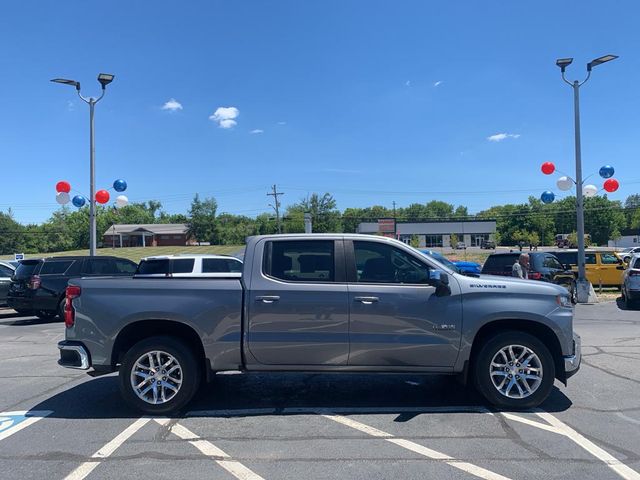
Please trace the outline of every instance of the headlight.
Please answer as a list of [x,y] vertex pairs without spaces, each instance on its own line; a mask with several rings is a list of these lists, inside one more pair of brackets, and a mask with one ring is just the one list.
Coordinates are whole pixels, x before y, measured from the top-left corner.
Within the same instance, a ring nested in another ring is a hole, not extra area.
[[572,308],[572,304],[570,299],[568,296],[562,295],[558,295],[557,294],[556,299],[557,304],[561,307],[568,308]]

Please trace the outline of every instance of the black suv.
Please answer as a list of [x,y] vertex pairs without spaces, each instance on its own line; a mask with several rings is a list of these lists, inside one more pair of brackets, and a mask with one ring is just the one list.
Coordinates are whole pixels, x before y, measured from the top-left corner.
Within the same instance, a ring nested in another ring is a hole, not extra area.
[[65,256],[21,261],[12,278],[7,297],[7,305],[23,315],[34,314],[41,318],[52,318],[58,315],[63,318],[65,294],[68,280],[75,277],[96,276],[131,276],[136,272],[137,264],[127,259],[107,256],[92,257],[88,256]]
[[[570,293],[571,298],[574,303],[576,298],[575,279],[575,275],[570,268],[562,264],[554,254],[546,252],[521,252],[528,254],[530,259],[529,272],[528,279],[545,281],[565,286]],[[512,252],[508,253],[496,253],[489,255],[482,268],[481,274],[508,276],[512,276],[512,267],[518,260],[520,252]]]

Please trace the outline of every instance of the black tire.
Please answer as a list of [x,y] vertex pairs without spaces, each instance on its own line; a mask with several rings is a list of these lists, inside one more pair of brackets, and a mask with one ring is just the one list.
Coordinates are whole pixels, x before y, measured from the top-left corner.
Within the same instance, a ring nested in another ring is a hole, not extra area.
[[[525,332],[517,331],[506,331],[495,335],[485,340],[484,344],[474,359],[474,383],[479,393],[492,404],[500,408],[517,409],[527,409],[536,407],[546,399],[550,393],[555,379],[555,366],[553,358],[548,348],[537,338]],[[523,398],[513,398],[501,393],[493,383],[490,373],[491,363],[498,352],[509,345],[526,347],[536,355],[540,362],[542,369],[542,377],[538,386],[532,393]]]
[[57,311],[43,310],[36,310],[35,315],[39,318],[45,320],[53,319],[57,315]]
[[[195,395],[200,385],[200,369],[197,361],[189,346],[177,339],[165,336],[156,336],[140,341],[127,351],[122,361],[119,372],[119,384],[122,396],[127,403],[138,410],[150,415],[162,415],[177,412],[187,404]],[[171,355],[177,362],[180,368],[182,382],[174,396],[165,402],[156,404],[150,403],[139,397],[134,390],[131,378],[136,361],[147,352],[160,351]]]

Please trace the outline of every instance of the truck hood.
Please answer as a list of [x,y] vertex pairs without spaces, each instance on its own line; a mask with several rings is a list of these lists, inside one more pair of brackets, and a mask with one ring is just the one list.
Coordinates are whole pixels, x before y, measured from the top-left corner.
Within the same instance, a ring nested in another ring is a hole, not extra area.
[[477,277],[469,277],[461,275],[456,275],[456,278],[465,291],[469,292],[488,291],[503,291],[506,293],[514,293],[548,295],[567,295],[567,289],[561,286],[552,283],[534,280],[528,280],[512,277],[489,275],[480,275]]

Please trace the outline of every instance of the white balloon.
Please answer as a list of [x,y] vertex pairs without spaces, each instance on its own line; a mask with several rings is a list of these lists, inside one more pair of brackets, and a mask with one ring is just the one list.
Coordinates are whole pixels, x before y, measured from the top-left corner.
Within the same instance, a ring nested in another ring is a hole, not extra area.
[[127,205],[128,205],[129,201],[126,195],[119,195],[116,199],[116,206],[119,208],[123,207]]
[[595,185],[590,184],[583,187],[583,193],[585,197],[593,197],[597,195],[598,189]]
[[56,200],[58,204],[63,205],[67,204],[70,200],[70,198],[69,193],[65,192],[58,192],[56,195]]
[[570,190],[573,186],[573,180],[567,176],[561,176],[557,181],[557,186],[559,190],[566,191]]

